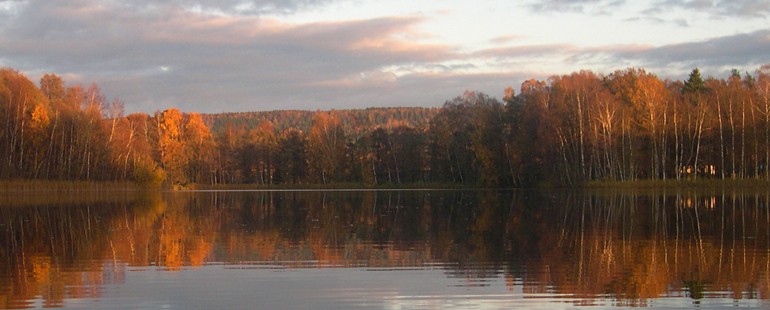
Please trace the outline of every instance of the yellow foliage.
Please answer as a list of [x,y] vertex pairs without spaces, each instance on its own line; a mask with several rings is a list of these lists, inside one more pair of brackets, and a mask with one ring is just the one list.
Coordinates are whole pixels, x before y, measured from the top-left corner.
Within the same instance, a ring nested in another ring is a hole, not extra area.
[[49,124],[50,123],[50,119],[48,115],[48,109],[46,109],[44,105],[38,103],[33,109],[31,113],[30,122],[30,128],[34,131],[42,133]]

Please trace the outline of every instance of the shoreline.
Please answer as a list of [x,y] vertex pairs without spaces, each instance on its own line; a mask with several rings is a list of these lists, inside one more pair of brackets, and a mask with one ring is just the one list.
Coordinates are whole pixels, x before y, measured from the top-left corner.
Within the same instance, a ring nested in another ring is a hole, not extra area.
[[755,179],[699,179],[695,180],[689,179],[645,180],[623,181],[590,181],[579,187],[586,189],[724,189],[747,188],[757,189],[766,188],[770,189],[770,180],[766,179]]
[[434,189],[463,190],[527,189],[543,189],[608,190],[643,190],[666,189],[710,190],[721,189],[770,189],[770,179],[700,179],[696,180],[686,179],[670,179],[666,180],[603,181],[592,181],[576,186],[495,187],[487,187],[449,183],[424,183],[375,185],[359,183],[307,184],[275,184],[271,185],[257,184],[194,184],[167,186],[158,186],[144,185],[129,181],[71,181],[49,180],[0,180],[0,193],[76,192],[120,192],[143,191],[161,191],[180,192],[203,191],[310,191],[318,190],[323,191],[345,190],[349,191],[384,190],[430,190]]
[[133,182],[127,181],[72,181],[50,180],[22,180],[0,180],[0,193],[18,193],[41,192],[114,192],[137,191],[151,190],[152,187],[143,186]]
[[196,184],[181,188],[175,188],[174,191],[277,191],[329,191],[340,190],[355,191],[378,190],[420,190],[443,189],[487,189],[487,188],[457,184],[445,183],[423,183],[374,185],[361,183],[334,183],[332,184],[275,184],[271,185],[255,184]]

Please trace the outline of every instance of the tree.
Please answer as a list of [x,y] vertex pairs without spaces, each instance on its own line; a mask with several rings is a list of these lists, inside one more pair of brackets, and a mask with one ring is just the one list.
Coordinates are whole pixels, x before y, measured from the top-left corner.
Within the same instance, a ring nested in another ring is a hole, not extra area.
[[345,159],[346,155],[346,136],[343,129],[342,124],[336,112],[319,112],[314,113],[313,122],[308,135],[308,151],[310,155],[309,159],[312,179],[324,184],[332,182],[336,182],[343,181],[346,163]]
[[159,141],[158,143],[159,161],[162,168],[166,171],[167,177],[167,181],[173,185],[183,185],[190,181],[187,177],[185,170],[189,161],[189,155],[185,150],[186,146],[183,140],[183,114],[177,109],[170,109],[155,114],[155,120],[158,132]]
[[[642,157],[637,158],[648,167],[646,177],[654,179],[665,179],[667,175],[667,164],[666,159],[668,155],[667,142],[670,108],[668,92],[664,83],[653,74],[648,73],[642,69],[629,69],[618,71],[608,76],[607,83],[611,91],[630,108],[634,116],[632,120],[636,128],[629,128],[636,131],[640,140],[635,144],[647,155],[636,153]],[[649,150],[644,150],[644,146],[649,146]],[[634,151],[633,147],[629,149],[630,153]]]
[[[678,163],[678,175],[684,170],[689,169],[695,179],[697,177],[700,164],[701,147],[702,143],[707,110],[704,95],[707,89],[705,82],[701,77],[699,70],[695,67],[684,84],[682,91],[683,99],[687,104],[682,109],[682,115],[685,123],[683,127],[684,133],[682,136]],[[684,158],[689,158],[686,162]]]
[[431,121],[429,128],[429,134],[430,177],[433,182],[452,182],[464,184],[473,184],[476,180],[476,171],[473,167],[474,155],[471,151],[471,133],[474,129],[471,123],[471,108],[477,96],[475,92],[466,92],[463,96],[459,96],[451,100],[446,101],[442,109]]
[[429,150],[431,158],[430,173],[434,181],[487,185],[498,185],[503,183],[503,173],[507,171],[504,147],[505,143],[503,133],[503,118],[504,108],[500,102],[482,93],[472,92],[466,92],[463,96],[459,96],[445,103],[443,109],[431,120],[429,135]]
[[761,166],[763,167],[765,179],[770,179],[770,99],[770,64],[761,67],[756,74],[755,92],[757,97],[757,108],[763,117],[762,127],[763,129],[763,141],[762,148],[764,151],[764,160]]
[[303,132],[294,128],[290,128],[282,132],[278,141],[278,158],[277,156],[279,174],[285,183],[294,184],[300,184],[304,183],[306,177],[307,167],[306,150],[307,144]]
[[63,158],[65,149],[63,144],[57,144],[57,142],[65,140],[64,136],[65,134],[62,130],[63,126],[60,126],[62,115],[62,110],[64,107],[64,101],[66,93],[63,80],[59,77],[53,74],[46,74],[40,79],[41,90],[49,102],[51,109],[51,121],[48,150],[47,151],[47,165],[45,171],[45,178],[50,178],[52,170],[63,165]]
[[272,184],[277,176],[276,172],[275,159],[277,148],[277,140],[272,122],[268,121],[264,121],[256,128],[244,134],[239,140],[239,145],[237,149],[240,171],[241,169],[244,179],[248,182],[258,184]]
[[188,159],[186,170],[187,179],[195,183],[211,183],[211,174],[213,162],[211,161],[215,147],[213,139],[208,127],[204,124],[200,114],[194,113],[190,113],[187,117],[187,121],[184,127],[183,142],[186,150],[185,155]]
[[390,134],[390,138],[392,150],[391,155],[394,161],[395,166],[398,173],[398,183],[414,183],[422,180],[423,161],[424,161],[425,138],[424,133],[414,128],[406,126],[398,126]]
[[371,161],[373,180],[373,184],[388,183],[399,183],[400,177],[396,165],[392,146],[390,136],[386,129],[382,128],[378,128],[369,133],[369,142],[371,151]]
[[563,171],[555,171],[559,161],[558,152],[552,152],[558,144],[553,133],[554,123],[549,120],[551,113],[549,113],[551,89],[547,82],[532,79],[522,82],[516,105],[509,104],[508,108],[511,114],[515,115],[516,125],[512,125],[512,146],[517,150],[510,155],[516,160],[512,163],[518,179],[525,183],[532,184],[542,183],[547,176],[561,176]]
[[235,126],[231,123],[227,123],[223,131],[218,134],[216,139],[217,151],[215,157],[216,166],[213,183],[231,184],[243,182],[243,176],[238,166],[239,160],[237,156],[240,150],[239,143],[240,138],[245,135],[246,131],[243,126]]
[[478,184],[486,186],[498,186],[512,183],[507,177],[508,166],[509,162],[507,159],[508,154],[505,147],[507,138],[504,131],[505,123],[505,110],[502,104],[497,100],[479,93],[474,106],[473,113],[472,152],[475,154],[475,164],[479,169]]
[[81,95],[79,104],[81,110],[76,117],[78,132],[75,139],[78,146],[79,146],[78,155],[82,160],[79,164],[77,174],[79,178],[88,180],[95,176],[102,179],[107,177],[106,175],[109,170],[109,148],[107,139],[108,135],[103,121],[104,117],[103,112],[107,102],[99,87],[94,83],[77,95]]
[[[692,94],[698,95],[705,90],[705,82],[702,78],[699,70],[700,69],[696,68],[691,71],[688,78],[684,83],[684,87],[682,88],[682,92]],[[697,97],[690,99],[697,99]],[[694,101],[697,103],[697,100]]]
[[577,184],[593,178],[597,168],[594,164],[595,150],[592,146],[592,133],[596,128],[593,123],[592,114],[597,103],[596,95],[602,86],[600,81],[596,75],[588,71],[582,71],[570,75],[550,77],[551,88],[549,108],[546,112],[549,116],[549,121],[556,141],[561,154],[561,161],[564,172],[565,181],[569,184]]

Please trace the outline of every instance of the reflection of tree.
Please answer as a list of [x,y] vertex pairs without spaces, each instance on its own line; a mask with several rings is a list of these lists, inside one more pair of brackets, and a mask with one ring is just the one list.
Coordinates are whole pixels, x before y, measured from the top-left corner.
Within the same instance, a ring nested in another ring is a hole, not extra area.
[[61,306],[65,298],[74,298],[96,297],[101,294],[101,287],[107,279],[118,284],[125,278],[124,266],[112,264],[107,254],[112,244],[107,233],[111,228],[111,220],[118,217],[124,209],[144,209],[143,203],[133,197],[113,197],[100,201],[87,197],[81,202],[62,204],[51,203],[0,208],[0,260],[5,263],[0,265],[0,308],[23,308],[30,307],[29,300],[41,299],[44,307],[54,307]]
[[[716,292],[733,292],[723,297],[740,299],[749,296],[756,298],[767,298],[769,283],[761,271],[770,263],[766,253],[768,238],[767,230],[760,229],[768,224],[768,210],[759,208],[760,196],[751,197],[741,193],[729,193],[719,196],[705,196],[692,193],[678,193],[674,195],[645,195],[633,194],[604,197],[568,197],[562,202],[574,207],[568,208],[554,208],[553,218],[563,219],[557,228],[543,231],[545,236],[562,231],[562,235],[552,239],[543,238],[537,248],[547,251],[543,258],[524,262],[529,270],[525,274],[512,270],[510,277],[522,279],[526,291],[544,292],[551,287],[561,293],[594,298],[608,293],[625,305],[645,305],[648,299],[663,296],[673,292],[685,292],[692,298],[704,298],[705,291]],[[534,275],[542,275],[530,281],[525,277]]]
[[446,270],[446,276],[463,280],[466,286],[487,285],[488,280],[504,276],[512,288],[520,284],[525,293],[558,293],[586,304],[610,296],[618,305],[643,306],[652,298],[680,293],[695,299],[713,297],[716,291],[728,298],[768,298],[770,292],[768,248],[770,244],[770,194],[738,192],[700,194],[695,192],[596,194],[572,192],[421,191],[383,192],[256,192],[234,193],[173,193],[99,203],[0,208],[0,258],[7,264],[0,264],[0,307],[27,307],[24,302],[39,297],[51,308],[61,304],[68,298],[97,297],[103,285],[123,282],[126,266],[156,266],[170,272],[211,262],[231,264],[267,264],[291,268],[344,267],[373,267],[377,268],[438,266]]

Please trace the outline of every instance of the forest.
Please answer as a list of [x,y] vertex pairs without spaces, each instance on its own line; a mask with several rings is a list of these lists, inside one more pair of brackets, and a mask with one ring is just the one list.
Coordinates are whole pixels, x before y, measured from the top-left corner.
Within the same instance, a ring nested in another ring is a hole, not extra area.
[[57,74],[45,74],[37,84],[11,67],[0,69],[0,180],[131,181],[142,184],[184,187],[196,184],[240,184],[302,186],[317,184],[362,184],[368,186],[408,185],[420,183],[486,187],[550,185],[577,186],[589,181],[728,179],[770,179],[770,64],[751,73],[734,70],[726,78],[704,77],[695,68],[684,81],[663,79],[641,68],[629,68],[602,75],[587,71],[524,81],[517,94],[513,87],[505,88],[502,100],[472,90],[445,102],[441,108],[374,108],[358,110],[250,112],[201,115],[176,109],[124,115],[124,103],[117,99],[108,100],[97,85],[67,85]]

